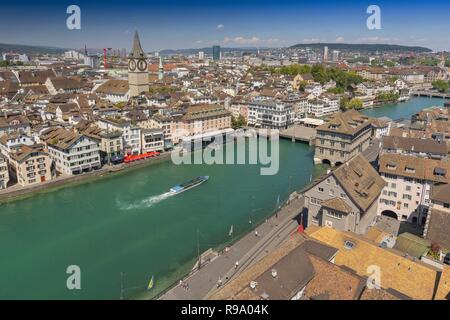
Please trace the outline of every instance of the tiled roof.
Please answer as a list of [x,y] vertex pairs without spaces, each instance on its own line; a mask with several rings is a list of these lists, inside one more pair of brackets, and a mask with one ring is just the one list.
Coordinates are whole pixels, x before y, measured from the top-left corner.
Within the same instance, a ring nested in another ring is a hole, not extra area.
[[[381,273],[381,287],[385,289],[392,288],[414,299],[431,300],[434,292],[438,274],[438,270],[429,265],[425,264],[420,261],[405,257],[395,250],[391,249],[384,249],[368,240],[349,232],[344,232],[328,227],[322,227],[309,234],[312,238],[334,247],[339,250],[335,258],[335,264],[345,266],[353,270],[360,276],[365,277],[371,275],[370,271],[370,267],[378,267]],[[350,250],[344,245],[350,241],[353,245]]]
[[[437,182],[448,183],[450,174],[450,163],[447,159],[441,160],[437,160],[412,156],[399,154],[381,154],[379,161],[379,172],[394,175],[419,179],[423,179],[428,181]],[[440,172],[443,175],[439,175]]]
[[386,183],[383,178],[381,178],[377,172],[361,154],[356,156],[336,169],[332,173],[339,183],[357,206],[365,212],[379,196]]

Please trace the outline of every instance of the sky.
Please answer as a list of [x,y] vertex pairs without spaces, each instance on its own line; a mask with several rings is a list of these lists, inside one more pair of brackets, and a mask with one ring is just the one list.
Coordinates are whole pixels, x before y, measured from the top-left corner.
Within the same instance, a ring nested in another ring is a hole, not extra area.
[[[325,42],[358,43],[380,43],[424,46],[434,50],[450,50],[450,1],[446,0],[373,0],[369,1],[355,0],[216,0],[195,0],[191,1],[171,0],[89,0],[61,0],[21,1],[1,0],[0,5],[0,43],[39,45],[69,48],[81,48],[86,44],[88,48],[130,48],[134,31],[138,30],[143,48],[148,52],[166,49],[201,48],[218,44],[224,47],[284,47],[300,43]],[[68,5],[79,5],[81,12],[81,30],[69,30],[65,23],[69,16],[66,12]],[[366,11],[369,5],[378,5],[381,10],[381,30],[368,30],[366,23],[370,15]]]

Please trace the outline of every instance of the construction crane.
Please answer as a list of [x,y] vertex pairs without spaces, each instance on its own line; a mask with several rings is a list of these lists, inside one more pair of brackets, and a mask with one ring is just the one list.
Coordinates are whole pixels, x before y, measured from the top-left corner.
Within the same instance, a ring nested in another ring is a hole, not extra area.
[[113,48],[104,48],[103,51],[104,69],[106,70],[108,69],[107,60],[107,52],[111,50]]

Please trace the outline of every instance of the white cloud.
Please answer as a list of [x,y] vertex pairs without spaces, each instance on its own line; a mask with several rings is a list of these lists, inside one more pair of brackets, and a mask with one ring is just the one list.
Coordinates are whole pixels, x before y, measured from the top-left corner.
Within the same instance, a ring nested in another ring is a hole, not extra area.
[[344,37],[337,37],[335,41],[337,43],[341,43],[345,41]]
[[223,24],[219,24],[216,26],[216,30],[218,31],[222,31],[223,30],[225,26]]

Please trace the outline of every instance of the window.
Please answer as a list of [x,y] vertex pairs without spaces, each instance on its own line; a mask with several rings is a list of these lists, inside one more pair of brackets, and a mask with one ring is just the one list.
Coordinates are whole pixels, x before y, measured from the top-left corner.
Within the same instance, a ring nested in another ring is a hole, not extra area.
[[348,249],[349,250],[353,249],[353,248],[355,244],[351,241],[347,240],[345,241],[344,242],[344,248]]
[[324,192],[324,189],[320,187],[318,189],[319,192]]
[[411,195],[405,194],[403,194],[403,199],[406,200],[411,200],[412,199]]
[[411,186],[406,186],[406,191],[411,191]]
[[396,183],[391,183],[391,188],[395,189],[396,187]]

